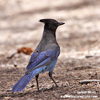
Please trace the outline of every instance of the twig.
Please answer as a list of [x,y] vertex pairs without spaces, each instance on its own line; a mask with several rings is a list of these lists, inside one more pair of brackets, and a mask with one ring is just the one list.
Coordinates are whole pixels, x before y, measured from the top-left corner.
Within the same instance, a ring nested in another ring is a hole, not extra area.
[[100,80],[92,79],[94,80],[83,80],[78,83],[82,84],[87,84],[91,82],[100,82]]
[[100,57],[100,56],[96,55],[87,55],[84,57],[88,58],[93,57]]
[[16,52],[11,54],[6,58],[11,59],[13,56],[14,58],[14,55],[18,52]]

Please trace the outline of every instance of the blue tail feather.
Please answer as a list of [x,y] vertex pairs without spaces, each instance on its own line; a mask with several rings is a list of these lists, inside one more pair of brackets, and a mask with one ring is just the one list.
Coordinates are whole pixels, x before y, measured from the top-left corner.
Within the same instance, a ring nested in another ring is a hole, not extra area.
[[26,74],[15,84],[12,88],[12,92],[15,92],[22,91],[31,80],[38,72],[36,71],[34,72],[33,70],[30,74]]

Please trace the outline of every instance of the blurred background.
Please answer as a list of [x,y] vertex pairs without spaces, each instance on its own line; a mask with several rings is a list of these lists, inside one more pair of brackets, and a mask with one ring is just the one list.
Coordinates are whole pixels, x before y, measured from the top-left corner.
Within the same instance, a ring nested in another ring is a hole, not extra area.
[[50,18],[67,23],[65,25],[58,28],[57,32],[57,36],[58,42],[61,46],[61,48],[65,53],[73,51],[72,52],[72,53],[83,50],[84,53],[84,50],[96,50],[100,48],[99,44],[100,20],[100,4],[98,0],[51,0],[5,0],[1,0],[0,3],[0,54],[4,53],[13,52],[13,50],[14,50],[23,46],[26,46],[31,47],[34,49],[41,38],[43,29],[43,24],[38,22],[40,19],[45,18]]
[[[23,75],[25,71],[25,67],[26,67],[30,57],[30,55],[26,55],[22,53],[18,54],[16,54],[11,60],[7,59],[8,56],[14,53],[20,48],[25,47],[30,48],[34,51],[42,36],[43,30],[43,23],[40,23],[39,20],[45,18],[52,18],[65,23],[64,25],[58,28],[56,33],[57,35],[57,40],[61,48],[61,52],[57,66],[59,66],[62,68],[55,68],[55,75],[57,75],[56,70],[60,69],[61,70],[66,71],[71,70],[69,75],[73,77],[78,75],[79,74],[71,73],[71,71],[76,70],[72,68],[77,66],[82,65],[83,70],[85,65],[85,70],[84,71],[88,73],[90,68],[90,73],[91,72],[95,73],[98,73],[100,59],[95,58],[88,60],[86,58],[87,55],[92,56],[100,56],[100,5],[100,1],[98,0],[0,0],[0,68],[1,70],[0,75],[1,79],[0,80],[5,80],[0,83],[2,94],[5,91],[3,87],[7,88],[5,89],[11,88],[14,83],[18,81],[21,76],[20,75],[24,76]],[[92,64],[92,63],[95,64],[95,68],[98,68],[93,71],[93,69],[89,67],[89,69],[86,65],[88,66]],[[7,73],[12,76],[7,80],[6,80],[8,75],[6,73]],[[13,74],[17,74],[16,75],[17,79],[13,79]],[[80,71],[80,73],[88,76],[89,75]],[[17,69],[15,68],[16,66],[22,69]],[[66,77],[65,79],[61,82],[66,82]],[[4,74],[1,74],[5,72],[5,76],[1,76]],[[14,80],[11,84],[10,80]],[[67,77],[66,75],[62,73],[63,77],[64,75]],[[43,82],[41,84],[42,88],[44,84],[42,84]],[[7,83],[5,81],[10,81]],[[19,75],[17,75],[18,71]],[[60,75],[62,74],[58,74],[58,76]],[[14,67],[14,70],[10,70],[13,69]]]

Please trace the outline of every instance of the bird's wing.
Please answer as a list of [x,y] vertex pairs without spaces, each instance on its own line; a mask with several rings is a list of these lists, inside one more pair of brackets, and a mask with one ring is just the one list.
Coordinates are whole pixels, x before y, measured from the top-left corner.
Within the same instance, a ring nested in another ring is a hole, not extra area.
[[39,53],[40,54],[35,54],[33,53],[30,60],[28,65],[27,68],[26,74],[27,74],[32,71],[42,66],[49,64],[52,60],[57,58],[59,56],[60,50],[50,51],[52,50],[48,51],[47,51]]

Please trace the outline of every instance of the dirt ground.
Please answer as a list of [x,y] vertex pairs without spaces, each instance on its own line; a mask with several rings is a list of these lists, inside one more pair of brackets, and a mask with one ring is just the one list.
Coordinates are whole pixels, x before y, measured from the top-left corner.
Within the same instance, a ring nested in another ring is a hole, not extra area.
[[[0,3],[0,100],[60,100],[65,99],[76,100],[99,100],[100,98],[100,41],[100,4],[99,0],[42,0],[2,0]],[[53,76],[59,87],[55,87],[54,83],[50,79],[47,72],[44,74],[40,74],[39,79],[39,84],[40,90],[38,93],[37,91],[35,78],[33,78],[27,86],[22,92],[14,93],[11,92],[12,87],[24,74],[26,70],[27,65],[31,55],[27,55],[22,53],[15,55],[12,59],[8,59],[7,57],[22,47],[31,47],[34,51],[42,36],[43,24],[37,21],[43,18],[52,18],[65,23],[66,24],[58,28],[56,33],[57,37],[57,40],[59,44],[61,49],[61,53],[58,60],[53,72]],[[83,80],[98,80],[98,82],[93,82],[82,84],[78,83]]]

